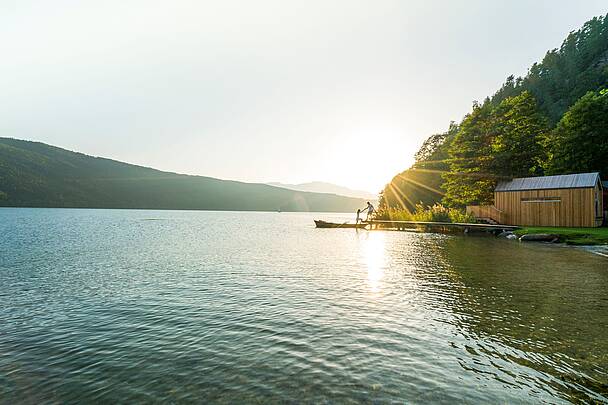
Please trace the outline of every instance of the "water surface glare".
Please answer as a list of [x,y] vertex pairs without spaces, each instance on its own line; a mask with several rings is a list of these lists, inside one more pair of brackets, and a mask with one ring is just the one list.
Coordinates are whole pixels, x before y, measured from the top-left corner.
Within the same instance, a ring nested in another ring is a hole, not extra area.
[[484,237],[470,237],[406,232],[358,231],[350,229],[315,229],[311,218],[332,218],[332,214],[252,213],[118,210],[0,209],[0,404],[16,403],[267,402],[535,403],[608,402],[608,259],[576,248],[512,242]]

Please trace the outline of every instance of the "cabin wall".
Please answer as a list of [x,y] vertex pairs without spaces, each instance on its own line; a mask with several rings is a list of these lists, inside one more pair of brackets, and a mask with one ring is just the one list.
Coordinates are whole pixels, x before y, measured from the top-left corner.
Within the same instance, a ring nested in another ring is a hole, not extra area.
[[604,225],[607,226],[608,226],[608,187],[604,186],[603,185],[604,192],[603,190],[604,197],[603,201],[604,207]]
[[[604,192],[601,182],[598,182],[594,190],[594,202],[596,197],[598,201],[598,209],[596,213],[595,219],[596,225],[594,226],[602,226],[604,222],[604,218],[605,216],[604,211],[606,208],[604,204],[604,200],[603,196]],[[595,208],[595,201],[594,203],[594,210]]]
[[501,192],[495,192],[495,207],[505,213],[506,224],[526,226],[588,227],[595,227],[602,224],[596,220],[595,209],[595,188],[578,188],[574,189],[555,189]]

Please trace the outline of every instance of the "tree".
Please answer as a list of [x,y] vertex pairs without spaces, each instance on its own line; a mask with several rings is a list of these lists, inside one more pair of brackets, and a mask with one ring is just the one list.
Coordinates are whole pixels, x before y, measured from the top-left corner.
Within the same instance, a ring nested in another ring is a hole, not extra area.
[[603,177],[608,176],[608,89],[595,92],[589,92],[581,98],[566,112],[549,138],[547,144],[549,155],[547,171],[552,174],[563,174],[599,171]]
[[432,135],[424,141],[421,147],[418,151],[414,156],[416,161],[424,161],[428,160],[439,147],[444,143],[448,133],[440,133]]
[[445,181],[443,186],[446,191],[443,202],[451,206],[465,206],[472,203],[489,203],[492,199],[492,191],[495,184],[490,168],[490,160],[493,137],[492,132],[493,107],[489,101],[481,105],[474,103],[472,112],[465,116],[454,139],[449,148],[450,164],[450,171],[443,176]]
[[494,189],[498,180],[515,177],[541,175],[544,161],[544,151],[541,143],[546,138],[547,126],[546,119],[538,110],[536,100],[529,92],[525,91],[518,96],[505,99],[496,108],[487,100],[482,106],[474,105],[473,112],[465,117],[458,133],[450,147],[450,172],[444,175],[446,193],[444,203],[455,206],[462,206],[472,204],[487,204],[492,202]]
[[519,95],[503,100],[493,113],[493,139],[490,153],[491,157],[490,172],[497,177],[521,177],[543,175],[542,167],[546,159],[542,143],[547,136],[548,126],[546,118],[538,110],[536,100],[529,92],[525,91]]
[[508,77],[505,83],[495,94],[492,98],[493,104],[497,105],[504,99],[515,96],[527,90],[537,99],[540,111],[549,119],[550,124],[555,125],[567,109],[588,91],[596,90],[608,85],[608,15],[594,18],[588,21],[578,30],[570,33],[559,48],[548,51],[541,62],[533,64],[524,78]]

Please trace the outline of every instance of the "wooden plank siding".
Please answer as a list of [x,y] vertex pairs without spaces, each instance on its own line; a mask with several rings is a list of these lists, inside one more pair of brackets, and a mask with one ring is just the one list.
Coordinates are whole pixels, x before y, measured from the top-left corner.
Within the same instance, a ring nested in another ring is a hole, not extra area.
[[588,227],[600,226],[602,222],[601,217],[596,217],[595,196],[599,189],[601,197],[601,184],[593,188],[548,189],[517,191],[505,191],[495,192],[495,207],[504,213],[505,223],[513,225],[526,226]]
[[478,218],[492,219],[499,224],[507,224],[507,219],[505,213],[492,205],[486,205],[482,206],[467,206],[466,209],[467,214],[470,214]]
[[596,218],[595,216],[596,225],[594,226],[602,226],[604,222],[604,211],[605,209],[603,195],[604,192],[602,183],[600,180],[596,186],[594,190],[595,196],[597,196],[599,207],[598,205],[599,213],[596,213]]
[[603,182],[602,184],[603,194],[603,198],[602,205],[603,203],[604,220],[604,224],[608,225],[608,187],[607,182]]

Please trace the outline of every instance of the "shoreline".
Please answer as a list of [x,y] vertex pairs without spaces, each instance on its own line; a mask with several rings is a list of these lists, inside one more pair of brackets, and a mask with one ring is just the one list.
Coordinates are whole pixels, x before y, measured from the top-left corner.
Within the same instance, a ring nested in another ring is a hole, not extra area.
[[383,230],[437,233],[452,234],[471,234],[492,236],[509,240],[516,240],[520,242],[540,242],[584,247],[603,246],[608,247],[608,227],[587,228],[543,227],[538,227],[522,226],[517,229],[510,230],[498,233],[498,227],[496,230],[486,229],[465,228],[464,232],[456,228],[450,229],[442,227],[442,223],[436,223],[429,222],[417,224],[412,223],[407,227],[392,228],[381,226],[374,229]]
[[550,235],[556,237],[558,242],[573,246],[608,246],[608,227],[586,228],[570,228],[548,227],[523,227],[513,232],[519,238],[525,235]]

